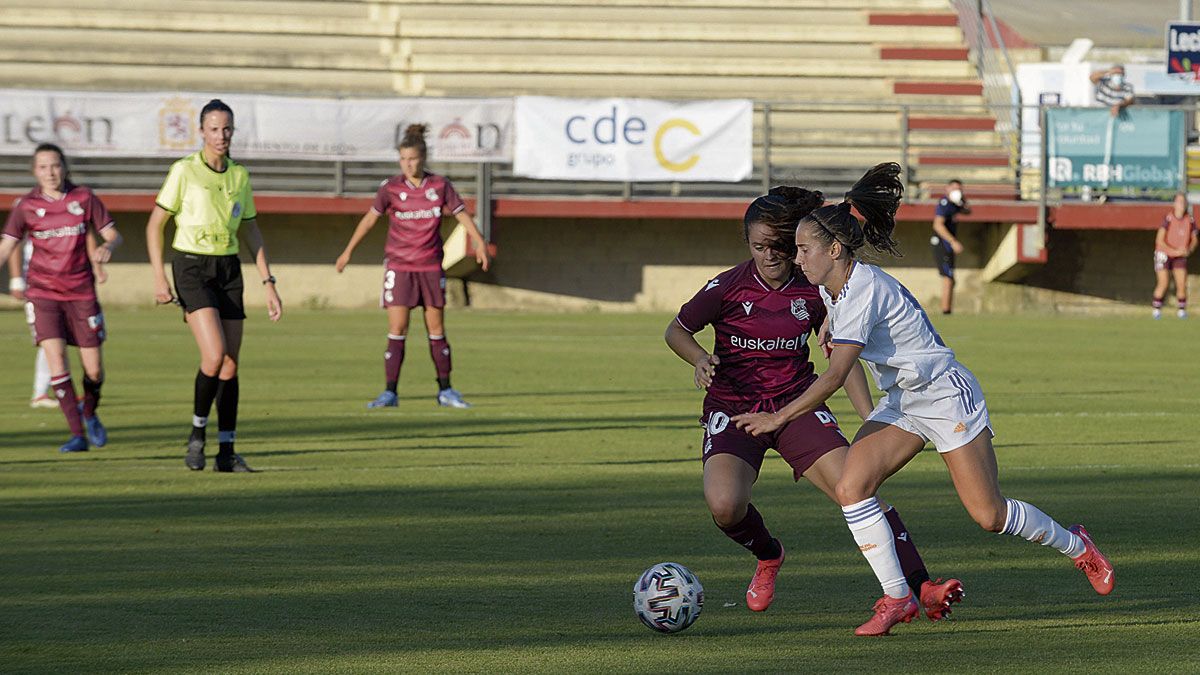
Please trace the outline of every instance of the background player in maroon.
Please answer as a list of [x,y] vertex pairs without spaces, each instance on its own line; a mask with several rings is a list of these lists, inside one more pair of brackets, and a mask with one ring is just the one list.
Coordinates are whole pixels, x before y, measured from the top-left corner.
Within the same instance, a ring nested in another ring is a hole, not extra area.
[[1157,231],[1155,243],[1154,264],[1156,283],[1152,298],[1153,316],[1156,320],[1161,317],[1161,311],[1170,281],[1173,276],[1176,289],[1177,305],[1177,317],[1186,319],[1187,291],[1187,258],[1196,250],[1198,241],[1196,223],[1188,211],[1187,195],[1177,194],[1174,201],[1173,211],[1165,216],[1162,225]]
[[[705,497],[715,523],[725,534],[760,560],[746,594],[747,605],[754,611],[765,611],[773,599],[775,579],[785,556],[782,544],[772,536],[750,498],[767,449],[774,448],[792,467],[795,481],[804,476],[836,503],[834,489],[840,477],[849,445],[828,408],[823,407],[767,437],[756,438],[738,429],[729,419],[741,411],[773,411],[804,391],[816,379],[808,348],[808,337],[822,326],[827,312],[818,291],[793,265],[795,225],[823,202],[823,194],[793,187],[778,187],[751,203],[744,217],[744,234],[752,259],[716,276],[683,306],[664,334],[668,347],[693,366],[696,387],[706,389],[701,422],[705,429],[702,450]],[[897,551],[903,551],[904,571],[911,585],[922,590],[922,602],[931,621],[949,614],[949,605],[963,598],[960,582],[933,583],[897,511],[889,509],[886,515],[895,530]],[[861,366],[845,387],[858,413],[865,418],[874,406]],[[716,341],[711,354],[699,344],[693,335],[707,325],[713,326]]]
[[[38,186],[14,203],[0,242],[0,259],[6,259],[27,235],[34,245],[26,275],[26,310],[33,318],[35,342],[44,348],[51,375],[50,383],[73,436],[59,452],[79,452],[88,450],[88,439],[99,448],[107,443],[107,433],[96,413],[104,376],[101,349],[105,336],[104,319],[96,296],[93,264],[105,264],[122,240],[106,208],[90,189],[70,183],[66,157],[58,146],[43,143],[35,149],[32,168]],[[66,345],[78,345],[84,372],[84,399],[81,406],[70,376]],[[89,227],[105,241],[89,257]]]
[[449,179],[425,171],[427,152],[424,125],[409,125],[398,148],[401,174],[384,182],[379,189],[371,209],[362,217],[345,249],[335,263],[340,274],[349,262],[354,250],[383,214],[387,214],[389,225],[385,254],[385,271],[380,303],[387,311],[389,324],[388,343],[385,353],[385,390],[368,407],[393,407],[398,405],[397,387],[404,356],[411,308],[422,306],[431,355],[437,373],[439,405],[460,408],[470,407],[450,383],[451,355],[444,328],[445,278],[442,266],[444,251],[440,230],[443,214],[453,214],[465,229],[474,247],[476,259],[485,272],[489,265],[486,243]]

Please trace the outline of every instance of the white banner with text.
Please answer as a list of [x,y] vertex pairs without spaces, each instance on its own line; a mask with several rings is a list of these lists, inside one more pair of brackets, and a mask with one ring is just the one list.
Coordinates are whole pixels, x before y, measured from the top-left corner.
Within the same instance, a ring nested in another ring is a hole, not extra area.
[[230,154],[236,158],[320,160],[392,161],[397,158],[396,146],[408,124],[425,123],[430,162],[508,162],[512,160],[513,102],[511,98],[477,99],[422,98],[358,99],[309,98],[239,94],[76,92],[0,89],[0,155],[28,154],[41,142],[58,143],[69,156],[146,157],[174,157],[200,149],[199,112],[211,98],[220,98],[234,110],[236,130]]
[[748,178],[752,171],[752,102],[748,100],[728,100],[676,103],[645,99],[573,99],[529,96],[516,98],[514,174],[537,179],[618,181],[707,181],[736,182]]

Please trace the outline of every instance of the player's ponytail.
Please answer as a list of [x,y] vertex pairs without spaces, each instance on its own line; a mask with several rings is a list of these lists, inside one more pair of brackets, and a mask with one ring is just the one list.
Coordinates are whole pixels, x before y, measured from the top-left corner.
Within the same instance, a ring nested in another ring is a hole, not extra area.
[[[884,163],[875,166],[856,182],[840,204],[826,206],[814,211],[806,222],[814,225],[814,234],[828,246],[837,240],[851,256],[866,243],[876,250],[897,256],[901,255],[892,234],[895,229],[895,215],[900,203],[903,191],[903,184],[899,177],[901,169],[897,163]],[[852,207],[862,215],[866,222],[861,221],[853,214]]]
[[757,223],[768,227],[772,232],[772,247],[793,258],[795,254],[795,231],[798,223],[824,203],[824,195],[819,191],[812,191],[794,186],[777,186],[770,189],[767,195],[759,196],[748,206],[743,219],[743,239],[749,242],[749,232],[751,225]]
[[219,99],[211,99],[202,109],[199,118],[202,127],[204,120],[209,113],[216,112],[223,112],[229,114],[231,124],[234,117],[232,109],[225,103]]
[[396,150],[402,150],[408,148],[415,149],[419,151],[422,157],[427,157],[427,148],[425,137],[427,130],[427,125],[421,124],[411,124],[406,127],[404,134]]

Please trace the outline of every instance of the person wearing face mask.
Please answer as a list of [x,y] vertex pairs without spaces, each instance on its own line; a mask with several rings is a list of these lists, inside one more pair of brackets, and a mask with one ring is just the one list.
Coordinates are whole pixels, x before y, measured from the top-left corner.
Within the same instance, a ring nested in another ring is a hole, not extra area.
[[[668,325],[664,337],[669,349],[694,368],[694,385],[706,391],[700,421],[704,430],[701,451],[704,495],[715,525],[730,539],[757,558],[756,570],[745,595],[748,609],[765,612],[773,600],[777,575],[785,559],[783,546],[769,530],[750,498],[768,449],[773,449],[790,465],[794,480],[805,478],[835,502],[834,487],[842,473],[849,444],[828,407],[821,405],[757,439],[737,428],[731,418],[746,410],[770,412],[803,393],[816,378],[807,339],[823,325],[827,313],[818,291],[793,263],[796,224],[824,203],[823,193],[792,186],[778,186],[753,201],[744,215],[743,234],[751,259],[719,274],[705,284]],[[880,508],[895,535],[895,545],[904,579],[915,590],[928,619],[936,622],[950,614],[950,605],[963,599],[962,583],[954,579],[932,581],[898,512],[886,504]],[[862,367],[853,367],[844,387],[858,415],[866,417],[874,406]],[[711,351],[700,345],[694,334],[711,325],[715,336]]]
[[1119,115],[1123,109],[1134,103],[1134,90],[1131,84],[1126,80],[1124,67],[1119,64],[1115,64],[1107,70],[1094,71],[1090,76],[1090,80],[1095,86],[1095,102],[1110,108],[1111,115],[1115,117]]
[[969,214],[970,210],[963,193],[963,186],[961,181],[954,179],[947,184],[947,193],[938,202],[932,227],[931,248],[935,265],[942,280],[941,310],[944,315],[952,312],[955,281],[954,275],[956,255],[962,253],[964,247],[957,238],[957,215],[962,214]]

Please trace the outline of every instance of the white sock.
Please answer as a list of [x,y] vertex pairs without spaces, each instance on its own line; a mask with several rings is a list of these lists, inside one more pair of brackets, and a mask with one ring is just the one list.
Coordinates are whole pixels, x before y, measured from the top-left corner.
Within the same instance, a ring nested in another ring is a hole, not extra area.
[[207,426],[207,422],[208,418],[199,416],[193,415],[193,427],[204,428]]
[[885,594],[894,598],[906,598],[910,591],[895,550],[895,544],[892,530],[879,506],[877,498],[873,496],[856,504],[841,507],[849,528],[863,555],[871,566]]
[[33,394],[34,398],[48,394],[50,385],[51,374],[44,348],[38,347],[35,363],[34,389]]
[[1064,528],[1054,520],[1033,505],[1014,499],[1006,499],[1007,511],[1005,526],[1001,533],[1020,536],[1032,542],[1051,547],[1072,558],[1077,558],[1085,552],[1085,546],[1082,539]]

